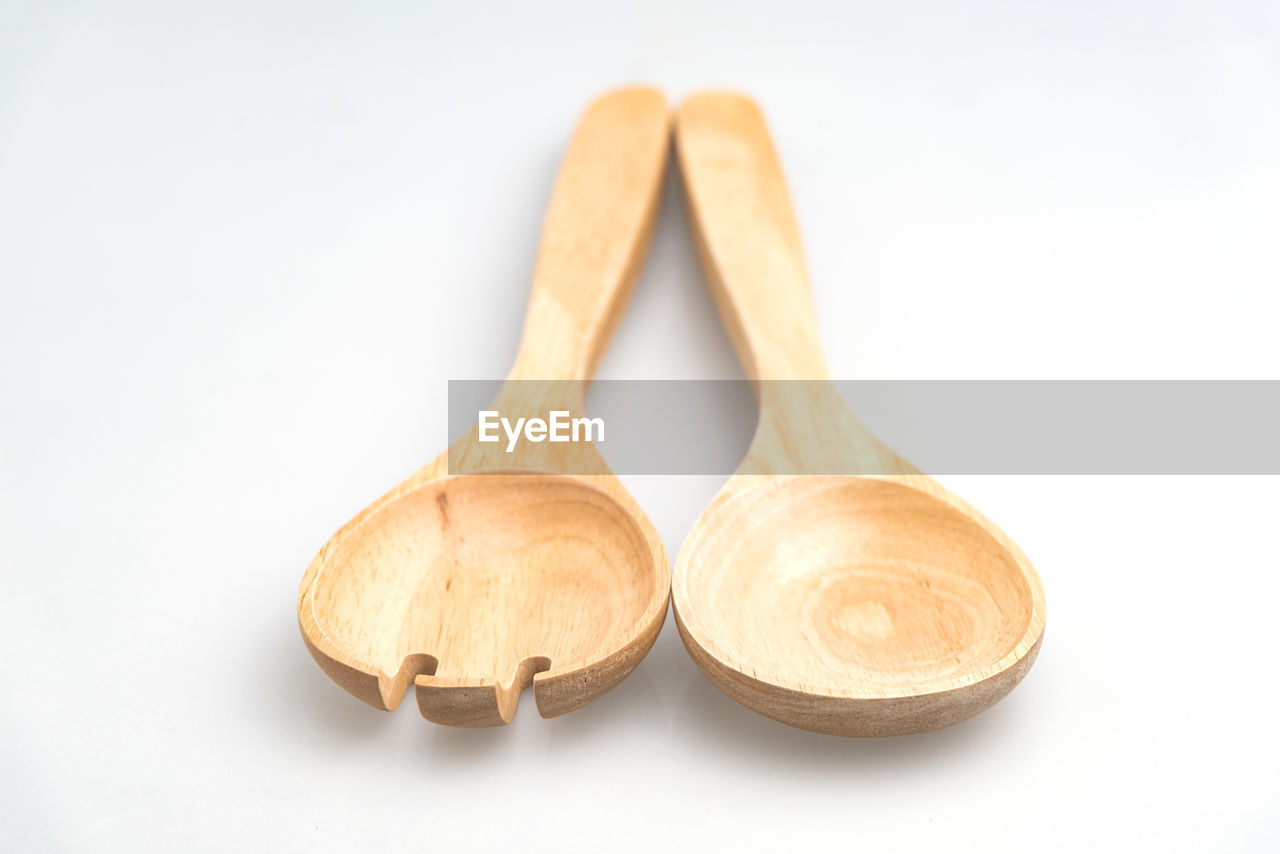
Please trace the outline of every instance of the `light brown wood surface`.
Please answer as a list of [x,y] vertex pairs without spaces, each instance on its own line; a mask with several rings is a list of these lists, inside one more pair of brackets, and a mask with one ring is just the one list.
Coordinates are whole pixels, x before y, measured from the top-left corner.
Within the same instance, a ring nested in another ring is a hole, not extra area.
[[749,376],[757,382],[760,416],[753,443],[736,473],[703,513],[681,547],[673,574],[672,600],[683,641],[702,671],[730,697],[765,715],[804,729],[843,735],[895,735],[947,726],[976,714],[1005,696],[1023,678],[1038,652],[1045,621],[1045,601],[1039,577],[1025,555],[1000,529],[955,495],[896,455],[861,426],[836,393],[822,355],[800,236],[778,159],[757,105],[741,95],[710,93],[688,99],[677,118],[676,140],[696,242],[715,300]]
[[[458,454],[443,454],[361,512],[327,543],[304,574],[297,607],[303,637],[314,658],[339,685],[377,708],[393,710],[414,682],[421,713],[431,721],[462,726],[498,725],[511,721],[522,690],[531,683],[540,714],[554,716],[585,705],[622,680],[641,661],[662,626],[668,601],[669,573],[663,544],[648,519],[589,444],[532,445],[514,460],[500,445],[477,445],[474,432],[457,442]],[[652,235],[669,141],[669,112],[660,92],[635,87],[606,94],[588,107],[572,139],[557,178],[544,227],[525,329],[511,380],[559,380],[555,383],[508,382],[494,406],[498,411],[527,413],[562,408],[580,414],[586,384],[628,298]]]

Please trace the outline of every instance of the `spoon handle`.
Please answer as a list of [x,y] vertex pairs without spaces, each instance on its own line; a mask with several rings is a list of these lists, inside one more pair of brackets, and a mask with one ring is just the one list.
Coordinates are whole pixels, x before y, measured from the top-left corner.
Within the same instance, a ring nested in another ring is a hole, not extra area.
[[801,240],[782,170],[761,112],[751,98],[731,93],[707,93],[689,97],[678,113],[675,136],[691,220],[699,253],[717,304],[749,377],[760,380],[817,380],[829,377],[821,351]]
[[532,380],[589,380],[627,301],[648,248],[656,218],[668,148],[669,111],[663,94],[650,88],[630,88],[611,91],[594,101],[582,116],[561,165],[544,224],[527,317],[513,378]]

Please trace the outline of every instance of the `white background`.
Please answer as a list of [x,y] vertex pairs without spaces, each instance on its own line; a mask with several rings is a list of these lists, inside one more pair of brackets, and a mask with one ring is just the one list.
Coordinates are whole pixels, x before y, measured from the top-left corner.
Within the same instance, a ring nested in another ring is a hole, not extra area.
[[[1275,478],[971,477],[946,480],[1023,544],[1046,583],[1049,626],[1040,660],[1015,694],[981,717],[941,732],[889,740],[839,740],[777,725],[725,699],[688,661],[671,622],[635,675],[591,707],[542,721],[528,696],[509,728],[459,731],[425,723],[410,698],[394,715],[375,712],[332,685],[304,651],[295,622],[297,583],[314,552],[349,516],[445,447],[447,379],[501,377],[514,354],[543,209],[568,132],[588,99],[613,84],[652,81],[676,99],[702,86],[749,90],[765,107],[788,172],[807,243],[828,358],[838,378],[1276,378],[1280,364],[1280,16],[1274,3],[779,4],[779,8],[656,0],[624,10],[611,4],[245,3],[0,3],[0,847],[7,851],[268,850],[853,850],[1133,850],[1275,850],[1280,841],[1280,741],[1276,729],[1277,484]],[[695,264],[673,176],[650,262],[599,376],[611,378],[721,378],[741,375]],[[718,478],[624,477],[674,552]]]

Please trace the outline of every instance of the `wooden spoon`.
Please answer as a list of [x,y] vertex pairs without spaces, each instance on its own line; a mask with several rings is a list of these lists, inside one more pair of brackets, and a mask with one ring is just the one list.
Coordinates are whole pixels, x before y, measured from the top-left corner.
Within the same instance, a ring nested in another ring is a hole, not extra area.
[[[670,590],[665,550],[653,526],[590,444],[540,445],[514,461],[499,445],[477,445],[474,432],[357,515],[323,547],[302,578],[298,614],[303,637],[316,662],[342,687],[377,708],[394,710],[413,680],[422,714],[431,721],[460,726],[488,726],[511,722],[522,690],[532,682],[538,710],[546,718],[581,707],[617,684],[639,663],[661,629]],[[652,233],[669,142],[669,113],[663,96],[654,90],[638,88],[611,92],[592,104],[582,118],[562,164],[545,222],[525,330],[515,365],[493,408],[505,413],[561,408],[579,413],[586,383],[628,297]]]
[[894,735],[939,728],[965,719],[996,703],[1020,681],[1036,658],[1046,618],[1040,578],[1019,548],[984,516],[890,451],[855,420],[831,385],[820,347],[799,234],[777,157],[758,107],[748,97],[706,93],[687,100],[677,118],[677,147],[698,247],[716,302],[759,398],[760,418],[747,458],[703,513],[680,549],[673,576],[673,602],[682,639],[701,670],[730,697],[762,714],[804,729],[841,735]]

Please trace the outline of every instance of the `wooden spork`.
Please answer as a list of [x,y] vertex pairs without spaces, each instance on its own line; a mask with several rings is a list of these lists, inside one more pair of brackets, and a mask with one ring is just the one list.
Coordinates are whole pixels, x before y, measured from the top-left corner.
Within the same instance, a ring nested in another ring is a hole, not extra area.
[[[395,709],[412,681],[425,718],[462,727],[510,723],[523,689],[532,683],[537,707],[544,717],[571,711],[599,697],[630,673],[650,648],[663,623],[670,591],[665,548],[649,520],[589,444],[537,445],[517,459],[498,446],[477,444],[475,431],[360,513],[331,538],[307,569],[300,588],[298,615],[305,644],[326,673],[346,690],[379,709]],[[634,87],[605,94],[588,108],[574,134],[559,173],[546,217],[524,333],[515,365],[493,408],[501,412],[581,411],[585,386],[630,293],[652,234],[668,146],[669,112],[660,92]]]

